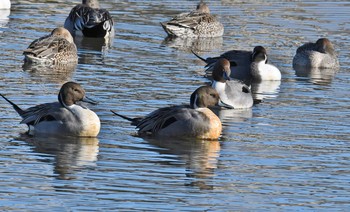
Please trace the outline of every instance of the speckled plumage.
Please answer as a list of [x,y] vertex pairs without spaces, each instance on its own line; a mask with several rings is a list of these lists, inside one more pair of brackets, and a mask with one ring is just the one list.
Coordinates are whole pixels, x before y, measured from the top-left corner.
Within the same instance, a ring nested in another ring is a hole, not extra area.
[[182,37],[194,37],[192,38],[201,37],[218,37],[223,35],[224,29],[223,25],[217,20],[217,18],[210,14],[209,8],[205,3],[201,2],[198,5],[196,10],[189,13],[182,13],[170,20],[171,21],[161,22],[162,27],[169,36]]
[[296,54],[293,59],[293,66],[307,67],[314,68],[335,68],[339,67],[339,63],[336,52],[335,53],[334,48],[331,42],[326,38],[321,38],[316,41],[316,43],[307,43],[301,46],[297,49]]
[[69,31],[64,28],[60,27],[53,30],[51,34],[40,38],[33,41],[23,53],[25,57],[25,62],[30,63],[34,63],[52,65],[60,64],[77,63],[78,59],[77,53],[77,49],[72,37]]

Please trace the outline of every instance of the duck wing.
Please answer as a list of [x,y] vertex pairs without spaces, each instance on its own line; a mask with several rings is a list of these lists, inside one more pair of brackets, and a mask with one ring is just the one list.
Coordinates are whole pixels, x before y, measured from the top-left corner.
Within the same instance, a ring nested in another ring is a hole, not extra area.
[[198,120],[198,123],[202,123],[206,117],[201,115],[198,111],[190,108],[189,106],[182,105],[180,106],[174,106],[158,109],[148,115],[138,123],[137,128],[139,128],[139,133],[144,134],[148,134],[155,135],[169,126],[176,123],[180,123],[181,127],[187,127],[182,124],[186,124],[186,120],[192,119],[193,117],[197,117],[193,120]]
[[21,124],[34,125],[38,124],[42,121],[52,121],[56,120],[56,121],[65,119],[64,118],[64,111],[69,112],[69,111],[61,106],[59,102],[55,102],[51,103],[48,103],[42,104],[32,107],[29,108],[23,111],[21,115],[22,119]]
[[95,9],[81,4],[76,6],[71,10],[71,11],[65,22],[64,27],[68,29],[72,29],[74,30],[81,31],[87,28],[90,29],[95,27],[101,24],[102,22],[102,26],[104,30],[111,31],[113,26],[113,21],[111,16],[109,12],[105,9]]
[[56,55],[57,53],[66,52],[76,52],[76,47],[68,41],[66,39],[49,35],[51,36],[46,36],[33,41],[23,53],[25,55],[29,55],[38,58],[53,59]]

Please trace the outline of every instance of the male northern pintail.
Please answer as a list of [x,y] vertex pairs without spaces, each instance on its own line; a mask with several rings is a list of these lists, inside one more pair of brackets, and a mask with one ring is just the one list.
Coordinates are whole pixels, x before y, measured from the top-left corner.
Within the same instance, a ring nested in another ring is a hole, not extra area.
[[217,105],[219,100],[219,96],[216,90],[209,86],[202,86],[193,92],[190,99],[190,106],[184,105],[167,107],[158,109],[143,118],[130,118],[111,111],[116,115],[128,120],[139,129],[138,132],[140,136],[146,136],[148,135],[156,137],[170,137],[191,138],[211,140],[215,140],[219,138],[222,130],[222,125],[220,120],[208,107]]
[[201,37],[218,37],[223,35],[224,29],[223,25],[217,20],[217,18],[210,14],[209,7],[205,3],[201,1],[197,6],[196,10],[189,13],[182,13],[170,20],[171,21],[161,22],[161,24],[168,36],[183,37],[190,37],[194,38]]
[[68,136],[83,137],[96,137],[100,130],[100,121],[97,115],[86,107],[75,104],[79,101],[90,102],[88,103],[96,104],[96,102],[86,97],[84,89],[77,83],[73,82],[67,82],[62,86],[58,95],[58,102],[48,103],[42,104],[23,110],[14,103],[9,100],[1,94],[0,95],[8,102],[12,105],[19,115],[24,119],[20,122],[28,125],[29,129],[28,133],[32,135]]
[[71,11],[69,15],[65,20],[64,27],[68,29],[74,37],[76,34],[80,30],[85,37],[105,37],[114,36],[114,23],[112,18],[109,12],[105,9],[100,9],[98,0],[82,0],[82,4],[76,5]]
[[50,35],[45,36],[40,38],[33,41],[23,53],[25,57],[25,62],[43,64],[63,64],[76,63],[78,62],[77,49],[74,43],[73,38],[69,32],[69,31],[62,27],[60,27],[53,30]]
[[216,62],[220,59],[225,58],[230,62],[231,72],[230,78],[231,77],[242,81],[248,85],[252,82],[256,82],[268,80],[281,80],[281,73],[278,68],[271,64],[268,64],[268,58],[267,53],[265,48],[261,46],[256,46],[253,51],[237,50],[233,50],[226,52],[221,55],[217,57],[210,57],[205,59],[193,52],[196,57],[207,63],[206,67],[208,67],[207,72],[212,72],[215,66]]
[[213,77],[212,87],[217,91],[220,97],[219,105],[222,106],[235,109],[250,108],[253,104],[253,98],[250,89],[247,85],[240,81],[229,77],[231,72],[230,63],[227,59],[221,57],[216,63],[213,69],[212,77]]
[[325,38],[321,38],[316,41],[316,43],[307,43],[301,46],[297,49],[296,54],[293,59],[293,67],[297,66],[315,68],[335,68],[339,67],[339,62],[333,46],[329,39]]
[[11,8],[11,4],[10,0],[1,0],[0,3],[0,9],[10,9]]

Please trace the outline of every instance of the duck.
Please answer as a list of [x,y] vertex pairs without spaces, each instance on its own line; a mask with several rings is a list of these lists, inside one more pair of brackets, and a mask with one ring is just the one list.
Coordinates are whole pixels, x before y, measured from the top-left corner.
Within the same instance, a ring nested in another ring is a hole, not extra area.
[[114,35],[114,22],[109,12],[105,9],[100,9],[99,0],[82,0],[82,4],[79,4],[73,7],[65,21],[64,27],[68,29],[72,36],[76,36],[78,33],[76,32],[81,32],[83,36],[88,37],[97,37],[107,38]]
[[299,67],[320,68],[337,68],[339,67],[339,63],[336,52],[335,51],[333,45],[329,39],[325,38],[320,38],[314,43],[311,42],[303,44],[303,45],[297,48],[296,53],[293,59],[293,67]]
[[52,65],[61,64],[68,64],[77,63],[78,61],[77,49],[72,37],[68,30],[62,27],[59,27],[52,30],[51,34],[42,37],[33,41],[23,53],[25,57],[25,63],[44,64],[54,64]]
[[259,82],[267,80],[271,81],[275,81],[281,80],[282,75],[280,71],[277,67],[273,65],[268,63],[268,58],[266,49],[262,46],[255,46],[253,51],[241,50],[234,50],[228,51],[216,57],[209,57],[205,59],[193,51],[192,52],[195,56],[206,63],[207,70],[205,71],[211,73],[217,61],[223,58],[228,60],[230,62],[231,72],[230,77],[241,81],[248,85],[249,85],[253,82]]
[[10,9],[11,8],[11,4],[10,0],[1,0],[0,3],[0,9]]
[[226,58],[221,58],[215,63],[212,74],[213,79],[212,86],[218,93],[220,97],[219,105],[227,108],[236,109],[240,109],[251,108],[254,104],[252,93],[249,87],[244,83],[238,80],[230,78],[231,69],[230,67],[230,63]]
[[280,70],[275,66],[271,64],[268,64],[268,61],[267,52],[265,48],[261,46],[258,46],[254,48],[252,55],[252,62],[250,66],[252,78],[254,82],[269,81],[280,81],[282,77]]
[[220,23],[216,17],[210,14],[210,10],[206,3],[202,1],[198,3],[196,10],[188,13],[182,13],[176,16],[169,21],[162,22],[160,23],[163,28],[167,34],[171,37],[196,38],[202,37],[200,38],[218,37],[222,36],[224,32],[224,28],[222,23]]
[[207,107],[212,107],[218,104],[219,100],[219,95],[216,90],[209,86],[201,86],[193,92],[190,98],[190,105],[178,105],[161,108],[154,111],[144,117],[138,118],[131,118],[117,113],[112,110],[110,111],[118,116],[132,122],[130,123],[138,128],[138,134],[141,136],[148,136],[162,138],[182,138],[189,139],[212,140],[216,140],[220,137],[222,130],[222,125],[220,119]]
[[24,110],[7,98],[2,93],[0,96],[8,102],[22,118],[21,124],[26,124],[29,128],[28,133],[29,135],[38,136],[50,136],[57,137],[67,136],[78,137],[96,137],[100,130],[100,120],[96,113],[84,106],[76,104],[81,101],[93,104],[97,104],[97,102],[87,97],[84,90],[81,85],[75,82],[67,82],[61,86],[58,96],[58,102],[46,103],[37,105]]

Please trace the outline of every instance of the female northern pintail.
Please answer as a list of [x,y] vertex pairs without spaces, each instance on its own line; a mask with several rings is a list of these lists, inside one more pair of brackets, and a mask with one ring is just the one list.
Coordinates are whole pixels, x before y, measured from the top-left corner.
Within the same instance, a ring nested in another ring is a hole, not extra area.
[[171,21],[161,22],[161,24],[168,36],[183,37],[190,37],[194,38],[201,37],[218,37],[223,35],[224,29],[223,25],[212,15],[210,13],[209,7],[205,3],[201,1],[197,6],[196,10],[189,13],[182,13],[170,20]]
[[208,107],[217,105],[219,100],[219,96],[215,89],[214,89],[209,86],[202,86],[195,91],[191,96],[190,101],[190,106],[186,106],[184,105],[167,107],[156,110],[143,118],[130,118],[111,111],[116,115],[133,122],[131,124],[139,128],[138,132],[141,136],[168,137],[193,138],[211,140],[215,140],[219,138],[222,130],[222,125],[220,120]]
[[1,0],[0,3],[0,9],[10,9],[11,8],[11,4],[10,0]]
[[24,50],[25,62],[43,64],[63,64],[76,63],[78,62],[77,49],[74,43],[73,38],[69,32],[69,31],[62,27],[60,27],[53,30],[50,35],[45,36],[35,40],[30,44],[26,50]]
[[256,46],[253,51],[237,50],[232,50],[225,53],[217,57],[210,57],[205,59],[193,52],[196,57],[207,63],[206,67],[208,67],[207,72],[212,72],[215,65],[217,61],[223,58],[229,60],[231,69],[232,69],[230,77],[237,79],[242,81],[248,85],[252,82],[256,82],[268,80],[281,80],[281,73],[278,68],[271,64],[268,64],[268,58],[267,53],[265,48],[261,46]]
[[339,67],[339,62],[333,46],[329,39],[325,38],[321,38],[316,41],[316,43],[307,43],[301,46],[297,49],[296,54],[293,59],[293,67],[297,66],[315,68],[335,68]]
[[65,20],[64,27],[68,29],[73,36],[75,36],[77,31],[81,31],[85,37],[105,37],[114,36],[114,26],[113,28],[114,23],[112,18],[109,12],[105,9],[100,9],[98,0],[82,0],[82,4],[76,5],[71,11],[69,15]]
[[219,105],[222,106],[234,109],[250,108],[253,104],[253,99],[252,94],[249,87],[242,82],[238,80],[232,79],[231,81],[230,76],[231,71],[230,67],[230,63],[227,59],[221,58],[216,63],[214,67],[212,75],[213,79],[212,87],[217,91],[220,97]]
[[58,95],[58,102],[48,103],[42,104],[23,110],[14,103],[9,100],[1,94],[0,95],[8,102],[12,105],[17,112],[23,119],[21,122],[28,125],[29,129],[28,133],[32,135],[68,136],[83,137],[96,137],[100,130],[100,121],[97,115],[86,107],[75,104],[79,101],[90,102],[88,103],[96,104],[96,102],[86,97],[84,89],[77,83],[73,82],[67,82],[62,86]]

